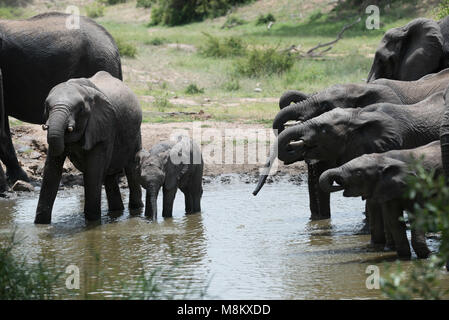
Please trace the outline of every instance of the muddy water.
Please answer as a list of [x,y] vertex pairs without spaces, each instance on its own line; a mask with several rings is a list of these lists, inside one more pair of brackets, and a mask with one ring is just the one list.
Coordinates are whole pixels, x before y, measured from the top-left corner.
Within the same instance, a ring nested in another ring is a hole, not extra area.
[[[256,198],[251,195],[254,184],[246,183],[236,176],[232,176],[223,183],[220,178],[205,185],[201,214],[185,216],[183,212],[183,196],[180,192],[175,202],[173,218],[149,221],[139,212],[126,211],[121,214],[108,214],[105,210],[101,223],[86,224],[82,215],[83,189],[79,188],[59,192],[53,212],[53,224],[46,226],[35,226],[33,222],[38,193],[0,201],[0,241],[4,242],[15,227],[16,238],[20,240],[15,252],[25,255],[31,262],[42,258],[56,272],[64,272],[67,265],[75,265],[80,268],[81,279],[80,290],[70,291],[74,298],[97,298],[112,297],[122,294],[144,273],[155,272],[154,279],[163,290],[165,298],[197,298],[204,292],[206,298],[233,299],[329,299],[352,298],[382,298],[380,290],[367,290],[365,283],[367,277],[366,268],[370,265],[378,265],[383,272],[385,263],[394,260],[394,253],[371,252],[368,247],[369,235],[356,235],[363,225],[363,203],[360,199],[343,198],[341,194],[333,194],[332,205],[333,215],[331,221],[309,222],[307,185],[294,185],[286,179],[265,186]],[[428,239],[431,249],[436,250],[437,242]],[[404,269],[410,268],[411,262],[402,262]],[[65,287],[65,274],[58,287]],[[449,289],[449,277],[443,282]],[[107,202],[103,199],[104,209]]]

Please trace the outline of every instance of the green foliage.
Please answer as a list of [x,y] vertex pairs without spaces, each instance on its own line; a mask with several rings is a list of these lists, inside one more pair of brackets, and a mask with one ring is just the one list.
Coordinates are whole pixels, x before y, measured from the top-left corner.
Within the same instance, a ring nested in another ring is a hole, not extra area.
[[88,17],[92,18],[96,18],[104,16],[104,13],[105,7],[102,3],[96,2],[91,3],[93,4],[87,5],[85,6],[86,14]]
[[21,8],[11,7],[4,7],[0,6],[0,18],[5,19],[12,19],[20,17],[22,15],[23,11]]
[[281,74],[291,69],[295,62],[294,57],[287,53],[278,52],[275,48],[269,48],[267,49],[253,49],[243,58],[237,62],[236,69],[237,73],[249,77],[269,76],[275,74]]
[[231,79],[225,82],[223,86],[223,88],[224,90],[229,92],[234,91],[236,91],[240,89],[240,84],[239,80],[235,78],[231,78]]
[[203,33],[207,38],[205,45],[200,48],[200,53],[207,57],[212,57],[219,58],[244,55],[246,52],[246,45],[241,39],[236,37],[218,38],[206,33]]
[[258,17],[256,21],[256,25],[264,25],[269,23],[270,22],[275,22],[276,20],[273,14],[269,13],[265,15],[261,14]]
[[238,17],[231,15],[229,16],[228,16],[225,22],[222,26],[221,28],[224,29],[230,29],[237,26],[242,25],[246,23],[246,21]]
[[137,0],[136,7],[149,8],[150,8],[155,1],[153,0]]
[[151,25],[155,25],[162,24],[170,26],[179,25],[203,20],[207,18],[211,18],[225,15],[232,6],[249,2],[253,0],[194,0],[190,1],[178,0],[155,0],[152,6],[151,19]]
[[437,20],[442,19],[449,15],[449,0],[441,0],[437,8],[433,10],[433,15]]
[[436,177],[434,169],[429,172],[417,161],[410,166],[410,171],[415,173],[408,177],[405,198],[414,202],[413,212],[408,213],[409,219],[412,227],[428,232],[437,232],[441,233],[441,240],[439,248],[439,252],[437,256],[431,256],[429,260],[424,262],[414,262],[414,268],[411,274],[407,277],[398,264],[396,271],[392,273],[385,279],[383,279],[382,291],[388,297],[395,299],[410,299],[414,297],[429,299],[442,299],[448,292],[438,288],[440,270],[449,259],[449,214],[449,188],[446,184],[443,175]]
[[163,44],[167,42],[167,39],[160,37],[155,37],[153,38],[145,41],[146,46],[147,45],[151,45],[158,46]]
[[132,44],[121,38],[116,38],[115,41],[119,50],[120,56],[124,57],[128,57],[133,58],[137,55],[137,50],[136,46]]
[[9,242],[0,248],[0,300],[30,300],[35,299],[42,300],[51,298],[54,285],[56,284],[60,274],[54,273],[49,271],[47,266],[41,261],[36,264],[31,264],[27,263],[25,257],[21,256],[17,256],[12,253],[13,248],[17,243],[14,239],[14,233]]
[[153,104],[159,112],[165,112],[167,109],[175,107],[174,106],[169,100],[167,94],[163,94],[165,95],[157,95],[156,94],[155,99]]
[[116,4],[123,3],[127,2],[127,0],[101,0],[101,2],[106,4],[109,5],[114,5]]
[[204,89],[203,88],[199,88],[195,83],[190,83],[185,90],[185,93],[191,95],[204,93]]
[[25,6],[31,3],[32,3],[33,0],[0,0],[0,7],[20,7]]

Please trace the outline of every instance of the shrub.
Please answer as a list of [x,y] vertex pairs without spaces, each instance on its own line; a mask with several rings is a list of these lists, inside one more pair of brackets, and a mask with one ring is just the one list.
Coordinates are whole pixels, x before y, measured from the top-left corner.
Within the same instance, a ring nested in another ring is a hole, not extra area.
[[265,15],[261,14],[260,14],[256,21],[256,25],[268,24],[270,22],[275,22],[276,20],[273,14],[269,13]]
[[196,84],[192,83],[193,84],[189,84],[185,90],[186,95],[187,94],[191,94],[191,95],[204,93],[204,89],[203,88],[199,88]]
[[150,25],[162,24],[171,26],[184,24],[192,22],[204,20],[205,18],[212,17],[217,17],[226,14],[231,7],[240,4],[246,3],[253,0],[194,0],[190,1],[178,0],[155,0],[152,5],[151,20]]
[[101,2],[109,5],[113,5],[121,3],[124,3],[128,1],[126,0],[101,0]]
[[225,22],[222,26],[221,28],[224,29],[230,29],[236,26],[242,25],[246,23],[246,21],[235,16],[228,16],[228,17]]
[[137,0],[136,7],[150,8],[154,2],[154,0]]
[[116,38],[115,40],[121,57],[128,57],[133,58],[136,56],[137,52],[137,48],[132,44],[126,41],[121,38]]
[[221,57],[240,56],[246,54],[246,44],[239,38],[235,37],[221,38],[223,39],[218,38],[206,33],[203,33],[207,38],[206,44],[200,48],[199,52],[203,55],[209,57]]
[[433,14],[437,20],[442,19],[449,15],[449,0],[441,0],[441,1],[438,6],[434,11]]
[[237,73],[249,77],[269,76],[275,74],[280,74],[291,69],[294,64],[294,57],[287,53],[282,53],[273,48],[267,49],[252,49],[247,56],[239,61],[237,63],[236,69]]
[[104,10],[105,8],[103,4],[96,2],[95,2],[90,5],[85,6],[86,14],[87,16],[91,18],[95,18],[104,16]]
[[1,7],[0,5],[0,18],[5,19],[13,19],[21,16],[23,12],[24,11],[20,8],[10,7]]
[[240,89],[240,84],[238,79],[232,78],[231,79],[224,83],[223,87],[225,91],[236,91]]
[[155,38],[150,39],[146,41],[145,40],[145,44],[150,45],[158,46],[163,44],[167,42],[167,39],[159,37],[155,37]]

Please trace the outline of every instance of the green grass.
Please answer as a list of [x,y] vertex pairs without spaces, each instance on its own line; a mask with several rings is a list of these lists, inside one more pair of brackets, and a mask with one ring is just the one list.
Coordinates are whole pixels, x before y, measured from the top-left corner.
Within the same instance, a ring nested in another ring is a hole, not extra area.
[[104,16],[105,9],[104,5],[98,2],[94,2],[90,4],[85,6],[84,8],[86,12],[86,15],[91,18],[96,18]]

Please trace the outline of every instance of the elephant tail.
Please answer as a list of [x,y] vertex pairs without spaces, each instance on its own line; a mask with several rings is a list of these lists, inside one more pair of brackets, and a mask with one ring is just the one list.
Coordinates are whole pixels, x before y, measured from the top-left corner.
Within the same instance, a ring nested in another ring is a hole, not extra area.
[[7,121],[7,117],[5,109],[4,100],[3,80],[2,70],[0,68],[0,137],[4,137],[5,135],[5,121]]

